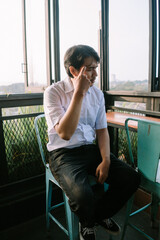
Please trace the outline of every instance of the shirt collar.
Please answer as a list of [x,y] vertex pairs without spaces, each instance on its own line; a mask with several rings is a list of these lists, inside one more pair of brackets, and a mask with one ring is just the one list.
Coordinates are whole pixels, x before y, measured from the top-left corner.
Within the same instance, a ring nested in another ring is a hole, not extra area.
[[70,78],[68,77],[66,77],[64,81],[64,89],[65,93],[68,93],[74,90],[74,88]]
[[[64,81],[64,89],[65,93],[68,93],[73,91],[74,89],[71,79],[68,77],[66,77]],[[87,92],[88,93],[90,94],[91,90],[91,88],[89,88]]]

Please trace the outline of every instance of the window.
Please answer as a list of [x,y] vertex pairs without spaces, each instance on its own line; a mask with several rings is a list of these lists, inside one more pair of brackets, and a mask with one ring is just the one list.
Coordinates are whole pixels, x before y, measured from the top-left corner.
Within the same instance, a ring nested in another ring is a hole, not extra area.
[[[63,61],[64,55],[67,49],[72,46],[78,44],[84,44],[89,45],[94,48],[98,53],[99,51],[99,24],[101,5],[101,1],[99,0],[63,0],[59,0],[59,4],[60,14],[59,13],[60,20],[60,57],[61,75],[61,79],[64,79],[66,77],[66,73],[64,67]],[[98,86],[98,81],[97,79],[96,83]]]
[[120,0],[113,0],[109,2],[109,90],[120,91],[148,91],[149,73],[149,1],[145,0]]
[[23,52],[22,29],[22,10],[21,1],[17,0],[4,0],[0,2],[0,30],[1,28],[0,47],[1,51],[0,58],[0,95],[4,94],[17,93],[25,93],[24,79],[24,75],[22,72]]
[[27,92],[42,92],[47,85],[50,81],[49,71],[48,48],[48,38],[47,33],[48,25],[47,12],[47,1],[41,0],[29,0],[25,1],[15,0],[5,0],[0,2],[0,25],[1,33],[0,44],[1,48],[0,61],[1,65],[0,72],[0,94],[11,94],[15,93],[19,94]]

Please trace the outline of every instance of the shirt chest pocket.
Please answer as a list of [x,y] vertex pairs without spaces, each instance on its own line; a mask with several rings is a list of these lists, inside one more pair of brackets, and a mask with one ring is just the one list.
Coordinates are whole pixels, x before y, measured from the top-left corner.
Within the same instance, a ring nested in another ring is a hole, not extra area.
[[98,112],[98,104],[87,104],[87,106],[83,106],[82,109],[81,113],[80,120],[83,124],[90,125],[91,127],[95,127],[95,124]]

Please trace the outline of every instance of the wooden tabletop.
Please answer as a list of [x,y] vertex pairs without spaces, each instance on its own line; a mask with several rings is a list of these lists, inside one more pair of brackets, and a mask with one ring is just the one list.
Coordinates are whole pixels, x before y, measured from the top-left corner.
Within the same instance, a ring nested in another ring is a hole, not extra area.
[[[124,128],[125,124],[125,120],[128,118],[133,118],[131,117],[135,118],[149,120],[153,121],[160,122],[160,119],[152,117],[149,117],[137,115],[130,114],[118,112],[115,112],[111,111],[106,113],[108,126],[111,126],[117,128]],[[137,130],[137,122],[135,121],[129,121],[129,127],[135,130]]]

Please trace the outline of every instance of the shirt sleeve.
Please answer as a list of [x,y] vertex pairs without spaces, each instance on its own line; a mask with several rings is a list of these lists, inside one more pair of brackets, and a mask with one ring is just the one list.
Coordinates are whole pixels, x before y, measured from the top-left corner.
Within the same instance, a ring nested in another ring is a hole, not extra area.
[[107,120],[106,116],[105,105],[104,96],[102,92],[101,91],[100,101],[100,105],[96,119],[96,123],[95,127],[96,129],[100,129],[107,128]]
[[60,94],[56,87],[55,87],[52,85],[46,89],[44,93],[44,110],[47,123],[48,127],[48,131],[52,131],[51,130],[54,132],[55,131],[54,126],[58,123],[65,113],[64,108],[62,106],[61,101]]

